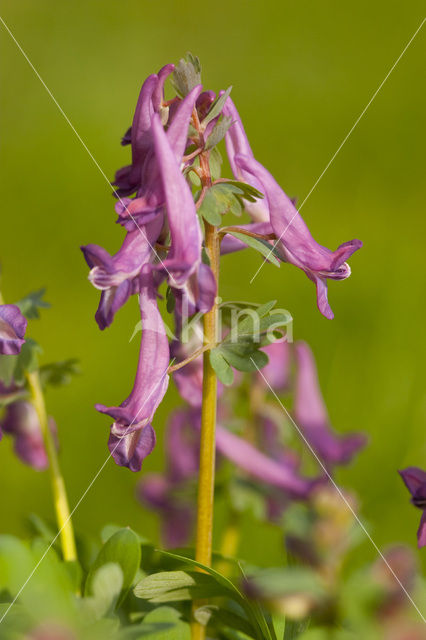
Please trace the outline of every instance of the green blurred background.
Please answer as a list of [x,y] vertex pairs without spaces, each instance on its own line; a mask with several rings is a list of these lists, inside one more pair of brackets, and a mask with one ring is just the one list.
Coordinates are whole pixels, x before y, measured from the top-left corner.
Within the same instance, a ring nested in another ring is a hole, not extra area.
[[[257,157],[274,173],[289,195],[304,199],[423,18],[423,2],[356,2],[218,1],[209,3],[98,0],[66,2],[2,0],[2,16],[109,179],[128,159],[129,149],[120,147],[120,137],[129,126],[140,85],[146,76],[191,50],[202,59],[204,86],[217,91],[230,85]],[[330,248],[358,236],[365,246],[351,261],[353,276],[344,283],[330,283],[330,299],[336,320],[329,322],[317,312],[313,285],[297,269],[266,266],[251,286],[249,280],[261,262],[252,252],[224,259],[220,290],[223,298],[265,301],[275,298],[293,314],[295,338],[309,340],[318,360],[322,386],[334,426],[341,431],[364,429],[371,443],[354,465],[339,472],[338,482],[359,492],[363,518],[380,548],[397,539],[414,545],[419,513],[412,508],[396,469],[412,464],[426,467],[424,314],[425,278],[425,79],[426,27],[420,32],[304,206],[303,214],[317,240]],[[87,281],[87,269],[78,245],[94,242],[114,252],[121,244],[122,232],[115,224],[111,189],[8,34],[0,24],[2,64],[2,200],[1,255],[4,297],[11,302],[44,285],[52,308],[31,324],[31,335],[44,346],[43,362],[75,357],[81,360],[82,374],[70,387],[48,392],[48,408],[59,424],[63,469],[74,506],[107,457],[108,419],[95,412],[93,403],[117,404],[127,396],[133,382],[138,345],[128,340],[138,318],[135,300],[120,312],[111,328],[101,334],[93,318],[99,296]],[[137,476],[108,462],[74,515],[76,527],[97,531],[106,521],[132,525],[148,537],[157,535],[157,520],[137,504],[133,493]],[[14,458],[8,438],[0,446],[1,531],[24,532],[24,515],[31,510],[49,518],[52,512],[47,474],[32,471]],[[266,564],[280,553],[277,532],[247,521],[241,555]],[[170,409],[179,402],[173,386],[155,418],[159,446],[143,465],[146,472],[162,467],[163,424]],[[375,550],[367,543],[363,548],[364,558],[374,557]]]

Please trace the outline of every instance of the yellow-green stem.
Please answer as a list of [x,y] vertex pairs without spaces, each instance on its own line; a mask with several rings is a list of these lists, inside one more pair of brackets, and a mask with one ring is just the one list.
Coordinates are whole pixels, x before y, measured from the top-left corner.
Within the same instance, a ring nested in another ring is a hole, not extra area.
[[[216,374],[210,363],[209,350],[204,352],[203,361],[203,395],[201,425],[200,452],[200,462],[198,488],[197,517],[196,546],[196,560],[207,566],[211,566],[212,550],[213,517],[215,471],[215,441],[217,390],[217,381]],[[205,223],[205,242],[212,269],[218,284],[219,270],[219,238],[215,227]],[[218,327],[217,322],[217,304],[203,317],[204,331],[204,344],[213,346],[217,340]],[[205,627],[195,622],[192,625],[192,640],[203,640],[205,636]]]
[[35,371],[27,374],[27,378],[31,395],[32,402],[37,412],[42,432],[49,464],[49,470],[53,495],[54,504],[62,551],[64,560],[69,561],[73,561],[77,559],[75,540],[64,480],[60,469],[58,456],[54,440],[49,426],[43,392],[38,371]]

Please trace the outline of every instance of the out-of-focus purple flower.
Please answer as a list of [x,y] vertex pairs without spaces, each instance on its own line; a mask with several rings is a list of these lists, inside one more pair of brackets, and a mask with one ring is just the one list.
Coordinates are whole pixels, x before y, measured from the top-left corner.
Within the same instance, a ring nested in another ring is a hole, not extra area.
[[312,490],[318,483],[318,479],[308,479],[299,475],[292,464],[283,464],[283,461],[277,461],[264,454],[247,441],[232,433],[223,426],[218,425],[216,431],[216,445],[217,451],[230,460],[237,466],[251,476],[265,483],[286,491],[290,497],[307,498]]
[[[202,401],[203,371],[203,357],[201,354],[183,367],[173,372],[173,379],[180,395],[191,407],[201,407]],[[171,355],[177,364],[191,355],[195,350],[201,346],[201,341],[198,341],[197,336],[192,336],[189,342],[184,345],[178,340],[174,341],[171,346]]]
[[180,288],[171,287],[174,295],[176,303],[176,311],[181,316],[187,319],[195,313],[199,312],[203,314],[209,311],[213,306],[217,291],[217,284],[213,273],[210,267],[204,263],[200,262],[196,271],[192,273],[184,285]]
[[129,397],[119,407],[107,407],[103,405],[95,405],[99,411],[109,415],[114,419],[108,445],[112,455],[118,465],[127,467],[133,471],[140,470],[143,459],[151,452],[155,445],[155,433],[151,425],[152,418],[167,389],[169,378],[167,371],[169,363],[169,345],[163,322],[157,305],[156,294],[152,272],[148,269],[140,275],[140,307],[142,322],[142,335],[139,359],[134,387]]
[[[262,182],[254,175],[236,162],[236,156],[239,154],[255,159],[252,151],[239,114],[231,98],[228,97],[224,106],[223,111],[224,116],[232,118],[232,124],[226,133],[225,138],[227,153],[233,174],[237,180],[248,183],[262,193],[263,189]],[[267,197],[265,193],[265,199],[257,199],[255,203],[245,202],[245,208],[251,217],[256,222],[268,222],[270,218]]]
[[238,167],[254,176],[262,185],[269,206],[270,222],[286,261],[302,269],[305,273],[316,285],[318,308],[325,317],[332,319],[334,315],[328,303],[327,294],[327,279],[340,280],[346,279],[351,273],[350,268],[346,261],[352,254],[362,246],[361,240],[354,240],[343,243],[334,252],[318,244],[311,235],[307,226],[291,200],[284,192],[269,172],[251,156],[241,154],[235,157],[235,161]]
[[18,306],[11,304],[0,305],[0,353],[4,355],[15,355],[20,353],[22,345],[25,341],[24,337],[27,326],[27,321],[21,312]]
[[426,471],[416,467],[409,467],[399,472],[405,484],[411,495],[411,501],[413,505],[422,510],[422,514],[419,528],[417,532],[418,544],[419,548],[426,546]]
[[116,254],[112,256],[100,246],[91,244],[81,247],[86,261],[91,269],[89,279],[96,288],[102,291],[100,301],[95,318],[101,330],[111,325],[115,314],[125,303],[130,295],[137,292],[138,282],[138,277],[143,266],[154,260],[156,254],[154,246],[161,232],[164,219],[162,215],[158,215],[155,219],[145,225],[127,233],[122,246]]
[[291,369],[291,351],[289,343],[284,339],[280,339],[262,348],[262,350],[268,355],[269,361],[262,369],[263,377],[259,372],[257,375],[258,381],[265,385],[265,379],[275,392],[279,393],[285,391],[289,386]]
[[[42,470],[48,467],[48,461],[46,453],[40,424],[36,410],[32,404],[26,401],[17,401],[7,406],[3,420],[1,425],[5,433],[14,437],[14,450],[18,457],[25,463],[37,470]],[[56,434],[56,426],[53,419],[49,417],[49,426],[53,434]]]
[[352,458],[366,443],[366,436],[360,433],[356,433],[345,436],[337,436],[332,430],[326,408],[320,391],[316,367],[313,355],[308,345],[302,341],[295,344],[296,370],[294,406],[293,412],[296,423],[311,446],[326,465],[343,464],[348,463]]
[[123,144],[131,144],[132,152],[132,164],[124,167],[116,172],[114,184],[117,188],[116,192],[119,197],[130,195],[140,187],[142,168],[148,153],[152,148],[151,124],[153,113],[159,112],[163,99],[164,82],[174,69],[174,65],[168,64],[159,71],[158,75],[152,74],[144,82],[139,95],[131,128],[127,131],[123,139]]

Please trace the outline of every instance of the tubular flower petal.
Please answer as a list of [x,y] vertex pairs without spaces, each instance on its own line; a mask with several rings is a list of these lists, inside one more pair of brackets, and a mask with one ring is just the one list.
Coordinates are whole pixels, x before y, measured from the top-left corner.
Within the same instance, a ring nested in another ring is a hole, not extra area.
[[257,377],[260,383],[265,384],[265,379],[275,392],[280,392],[284,391],[289,387],[290,377],[291,353],[290,346],[285,339],[280,339],[262,348],[262,350],[268,355],[269,361],[262,369],[263,376],[257,372]]
[[151,425],[152,418],[167,389],[169,378],[167,371],[169,360],[169,346],[163,322],[157,306],[155,289],[152,272],[148,270],[140,276],[141,282],[141,290],[139,298],[143,330],[142,335],[139,359],[134,387],[129,397],[119,407],[107,407],[103,405],[95,405],[101,413],[109,414],[114,420],[111,430],[109,446],[112,455],[119,466],[126,466],[135,471],[140,469],[142,461],[152,450],[155,444],[155,435]]
[[318,308],[325,317],[331,320],[334,316],[327,299],[327,279],[342,280],[348,278],[351,272],[346,260],[363,245],[360,240],[353,240],[342,244],[334,252],[318,244],[311,235],[307,226],[290,199],[284,192],[269,172],[258,162],[252,157],[245,155],[236,155],[235,160],[237,165],[254,176],[261,182],[263,190],[268,201],[271,227],[278,238],[277,242],[283,251],[286,260],[303,270],[308,277],[315,283],[317,291],[317,300]]
[[10,304],[0,305],[0,353],[4,355],[16,355],[21,352],[21,348],[25,341],[24,337],[27,326],[27,321],[21,312],[18,306]]
[[190,189],[177,163],[158,116],[153,116],[153,128],[154,146],[163,186],[171,239],[171,246],[168,256],[158,268],[165,270],[169,277],[169,285],[180,289],[197,269],[201,261],[201,247],[202,237],[195,206]]
[[299,341],[295,346],[296,365],[297,363],[295,386],[294,417],[297,424],[312,447],[324,463],[328,465],[348,463],[359,449],[367,443],[364,435],[355,433],[345,436],[338,436],[332,431],[328,416],[320,390],[314,358],[308,344]]
[[[239,165],[236,161],[236,156],[239,154],[255,159],[238,112],[231,98],[229,96],[224,106],[223,111],[224,116],[232,118],[232,124],[226,133],[225,138],[227,153],[233,174],[237,180],[248,183],[259,191],[263,193],[263,189],[261,181],[249,171]],[[264,200],[257,199],[255,203],[245,203],[245,208],[255,222],[265,222],[269,221],[269,211],[266,193]]]
[[136,291],[135,280],[139,275],[143,266],[153,260],[155,256],[155,244],[161,232],[163,224],[163,217],[159,215],[147,225],[128,232],[122,246],[116,254],[112,257],[104,248],[91,244],[81,247],[86,261],[91,269],[89,276],[90,282],[98,289],[102,291],[100,303],[95,316],[97,322],[101,330],[111,325],[115,314],[125,303],[131,294]]

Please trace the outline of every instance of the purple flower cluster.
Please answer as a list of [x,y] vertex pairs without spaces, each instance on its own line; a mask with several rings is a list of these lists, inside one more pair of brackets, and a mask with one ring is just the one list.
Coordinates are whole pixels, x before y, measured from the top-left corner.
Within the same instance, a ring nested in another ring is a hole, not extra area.
[[[294,205],[263,166],[255,160],[238,113],[231,99],[203,90],[200,84],[189,88],[185,96],[166,101],[164,95],[164,83],[175,67],[170,63],[144,81],[138,99],[132,125],[123,137],[122,144],[131,146],[131,163],[117,171],[114,183],[118,200],[115,207],[119,224],[127,231],[122,246],[113,257],[102,247],[90,244],[81,248],[90,268],[89,281],[102,292],[95,318],[101,330],[111,325],[115,314],[133,293],[139,295],[143,330],[139,361],[134,388],[129,397],[118,407],[97,406],[98,410],[111,416],[113,421],[109,443],[111,453],[118,464],[137,472],[156,442],[151,423],[155,410],[166,392],[168,380],[169,346],[164,327],[157,305],[158,288],[165,281],[175,301],[176,326],[181,327],[181,314],[205,313],[211,309],[216,295],[216,282],[211,268],[202,261],[203,238],[195,201],[187,175],[194,167],[199,155],[209,161],[208,137],[221,118],[230,124],[225,136],[227,153],[235,179],[246,183],[266,194],[262,201],[248,202],[246,208],[253,221],[247,228],[275,236],[283,260],[300,267],[317,286],[318,307],[327,318],[334,317],[327,301],[327,279],[345,279],[351,272],[345,261],[362,244],[356,240],[343,244],[334,252],[317,244]],[[201,378],[192,379],[192,364],[176,377],[179,390],[185,398],[188,379],[201,390]],[[222,253],[228,253],[245,247],[244,242],[228,236],[224,239]],[[205,117],[216,104],[222,105],[211,118]],[[212,184],[210,174],[202,185],[204,192]],[[172,344],[172,355],[180,350],[179,344]]]
[[[287,417],[267,400],[270,387],[277,393],[293,393],[293,419],[323,465],[331,472],[336,465],[348,463],[365,444],[366,438],[363,434],[337,435],[332,429],[320,391],[315,363],[308,345],[302,342],[291,345],[284,341],[278,341],[263,348],[269,357],[269,363],[251,381],[251,396],[257,400],[252,418],[256,439],[255,443],[230,428],[233,416],[228,411],[235,389],[219,389],[224,401],[220,405],[218,423],[216,430],[216,448],[219,460],[227,459],[244,475],[265,488],[269,518],[277,519],[291,500],[308,500],[314,490],[328,480],[321,472],[314,479],[303,474],[301,457],[282,441],[282,432]],[[194,486],[198,468],[199,433],[201,418],[201,403],[202,357],[197,357],[188,366],[173,372],[174,382],[189,405],[172,413],[165,438],[167,472],[163,474],[149,474],[142,479],[138,489],[139,498],[162,516],[164,543],[168,546],[178,546],[187,542],[194,518],[194,508],[186,497],[190,487]]]
[[25,341],[24,338],[27,326],[27,320],[22,314],[18,306],[11,304],[0,305],[0,354],[7,355],[16,355],[20,353],[21,348]]

